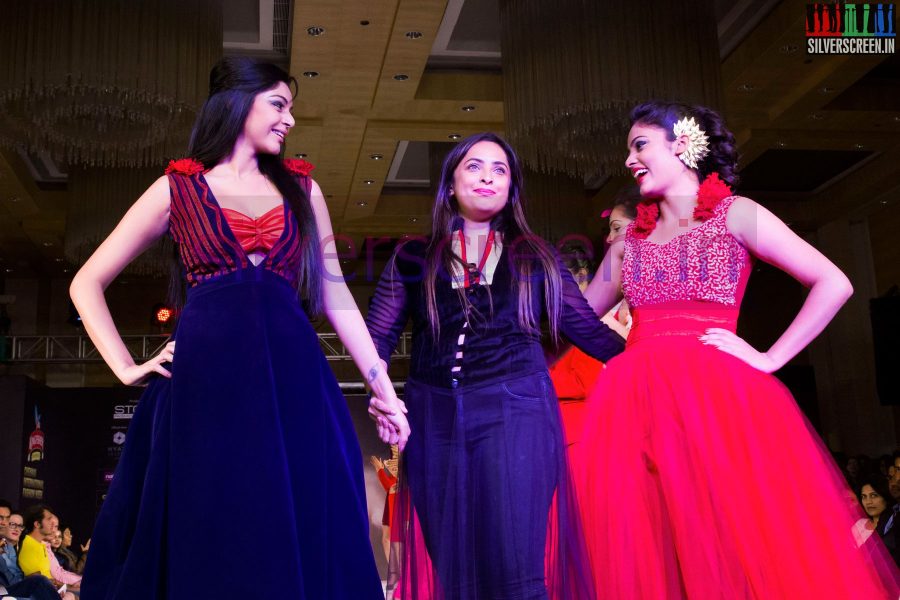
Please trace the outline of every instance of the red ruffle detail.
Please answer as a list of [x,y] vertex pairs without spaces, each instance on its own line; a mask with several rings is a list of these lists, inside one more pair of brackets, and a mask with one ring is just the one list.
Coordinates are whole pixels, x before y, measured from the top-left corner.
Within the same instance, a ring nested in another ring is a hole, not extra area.
[[641,239],[646,239],[655,228],[659,213],[659,207],[657,198],[651,200],[644,200],[637,205],[637,215],[633,225],[632,235],[636,238]]
[[165,170],[165,174],[175,173],[190,176],[203,172],[204,168],[203,164],[191,158],[182,158],[184,159],[170,161]]
[[732,189],[720,179],[718,173],[713,172],[703,181],[698,190],[697,205],[693,212],[694,219],[702,221],[712,217],[716,206],[724,199],[732,195]]
[[315,168],[313,164],[303,159],[284,159],[284,165],[289,172],[295,174],[295,175],[308,176],[313,169]]
[[[715,208],[723,199],[733,195],[731,188],[720,179],[718,173],[713,172],[702,182],[698,190],[697,204],[693,212],[693,219],[703,222],[713,216]],[[655,228],[659,214],[658,200],[645,200],[637,205],[637,215],[633,225],[632,236],[639,239],[646,239]]]

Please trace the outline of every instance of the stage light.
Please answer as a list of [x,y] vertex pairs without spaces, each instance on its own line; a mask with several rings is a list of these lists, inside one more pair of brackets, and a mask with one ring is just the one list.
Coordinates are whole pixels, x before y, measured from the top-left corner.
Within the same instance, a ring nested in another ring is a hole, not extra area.
[[154,306],[153,311],[152,320],[155,325],[164,326],[170,323],[174,315],[174,309],[164,304],[160,303]]

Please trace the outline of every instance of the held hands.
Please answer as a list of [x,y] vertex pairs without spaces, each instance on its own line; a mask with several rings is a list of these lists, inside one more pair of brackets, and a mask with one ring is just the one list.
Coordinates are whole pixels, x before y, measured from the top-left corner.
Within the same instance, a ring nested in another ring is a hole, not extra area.
[[410,434],[410,427],[405,415],[407,411],[404,403],[397,398],[391,389],[390,398],[383,399],[373,394],[370,400],[368,412],[370,416],[375,422],[379,437],[384,442],[388,444],[398,444],[400,451],[404,449]]
[[152,374],[157,373],[167,378],[171,378],[171,372],[162,366],[162,363],[172,363],[174,356],[175,342],[173,341],[166,344],[161,352],[149,360],[140,365],[132,365],[127,367],[117,374],[119,378],[125,385],[134,386],[145,385],[147,380]]
[[739,336],[725,329],[717,328],[706,329],[706,334],[698,338],[704,344],[714,346],[720,350],[738,358],[753,367],[766,373],[772,373],[781,367],[768,354],[757,351]]
[[382,359],[373,365],[366,374],[366,380],[371,392],[368,413],[375,422],[379,437],[385,443],[398,445],[402,452],[410,435],[410,427],[405,415],[407,411],[405,404],[397,397],[392,384],[387,374],[387,365]]

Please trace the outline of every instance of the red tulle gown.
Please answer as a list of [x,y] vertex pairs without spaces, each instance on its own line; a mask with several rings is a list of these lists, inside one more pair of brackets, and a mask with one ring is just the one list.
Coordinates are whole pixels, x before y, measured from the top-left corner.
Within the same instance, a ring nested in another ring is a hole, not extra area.
[[786,388],[775,378],[697,339],[710,326],[734,330],[751,265],[750,253],[726,230],[725,215],[734,198],[725,198],[707,221],[663,245],[637,238],[633,224],[626,235],[622,283],[635,320],[625,352],[608,363],[589,400],[587,423],[576,449],[575,468],[585,528],[600,599],[865,599],[899,598],[897,570],[881,543],[860,549],[854,539],[853,526],[863,515],[825,447]]

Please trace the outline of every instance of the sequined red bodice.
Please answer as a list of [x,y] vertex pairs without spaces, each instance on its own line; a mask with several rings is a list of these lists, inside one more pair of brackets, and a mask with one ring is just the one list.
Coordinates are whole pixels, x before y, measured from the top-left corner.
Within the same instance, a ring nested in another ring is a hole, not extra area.
[[622,288],[629,303],[633,308],[661,303],[691,301],[709,302],[737,308],[743,296],[750,271],[751,256],[747,250],[727,229],[726,220],[728,210],[736,197],[722,199],[715,208],[712,216],[701,224],[661,245],[632,235],[633,224],[629,226],[625,241],[622,276]]

